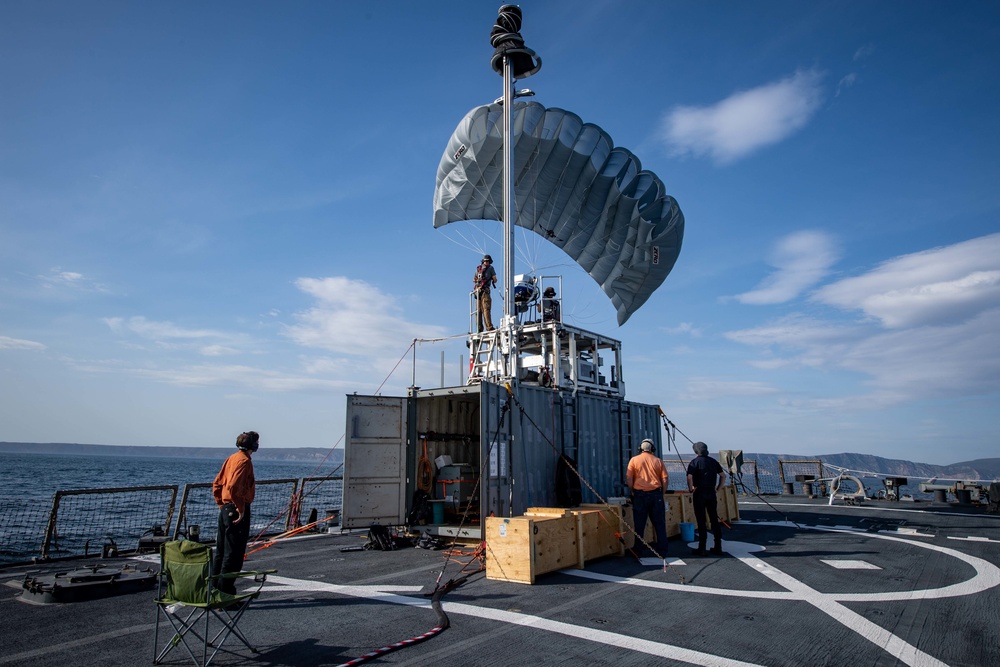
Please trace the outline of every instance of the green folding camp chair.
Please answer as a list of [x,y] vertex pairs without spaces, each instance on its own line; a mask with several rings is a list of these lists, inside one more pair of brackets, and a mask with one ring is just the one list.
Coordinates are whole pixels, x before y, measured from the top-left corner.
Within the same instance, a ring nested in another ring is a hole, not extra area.
[[[159,664],[170,651],[182,644],[197,667],[207,667],[230,636],[237,637],[250,652],[258,653],[237,626],[252,601],[258,597],[267,575],[277,570],[249,571],[212,575],[213,554],[210,546],[187,540],[177,540],[162,544],[160,549],[161,563],[157,596],[155,601],[158,608],[154,633],[154,664]],[[253,578],[257,588],[233,595],[220,590],[215,586],[223,578]],[[159,648],[159,627],[161,617],[166,619],[175,631],[164,647]],[[209,656],[209,646],[214,649]]]

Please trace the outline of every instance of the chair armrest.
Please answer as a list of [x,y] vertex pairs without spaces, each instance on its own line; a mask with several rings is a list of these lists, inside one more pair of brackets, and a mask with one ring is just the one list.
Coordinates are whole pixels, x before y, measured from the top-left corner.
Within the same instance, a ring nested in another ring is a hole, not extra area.
[[218,575],[212,575],[210,578],[214,580],[219,579],[228,579],[245,578],[261,576],[277,573],[277,569],[269,569],[271,570],[257,571],[244,571],[223,573]]

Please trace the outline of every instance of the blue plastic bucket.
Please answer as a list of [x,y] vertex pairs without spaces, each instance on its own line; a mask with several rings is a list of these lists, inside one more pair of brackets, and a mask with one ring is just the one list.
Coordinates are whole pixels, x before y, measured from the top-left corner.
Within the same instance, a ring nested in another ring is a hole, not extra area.
[[695,525],[692,523],[687,523],[683,522],[679,524],[681,537],[682,541],[687,542],[695,541]]
[[444,500],[439,500],[435,501],[431,501],[432,511],[432,520],[433,524],[440,525],[444,523]]

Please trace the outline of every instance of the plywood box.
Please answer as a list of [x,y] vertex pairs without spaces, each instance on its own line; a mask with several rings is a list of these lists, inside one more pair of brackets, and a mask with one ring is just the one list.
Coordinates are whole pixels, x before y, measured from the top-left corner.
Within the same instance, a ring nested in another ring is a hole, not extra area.
[[[665,494],[666,512],[666,525],[668,537],[673,537],[680,534],[680,523],[697,523],[694,512],[692,493],[684,491]],[[736,488],[728,485],[718,491],[717,496],[718,514],[721,520],[728,522],[739,520],[739,515]],[[656,538],[654,529],[651,521],[647,521],[644,538],[647,543],[654,544]],[[627,530],[624,538],[627,547],[632,548],[636,540],[634,534],[631,530]],[[631,507],[625,507],[625,514],[628,525],[634,531],[634,524]]]
[[506,518],[489,516],[486,520],[486,573],[488,578],[532,584],[538,575],[577,565],[579,561],[576,516],[566,515],[541,515]]
[[[584,568],[587,561],[611,555],[621,555],[635,544],[633,516],[631,506],[593,504],[570,509],[556,508],[529,508],[522,517],[487,517],[485,526],[487,578],[532,584],[537,576],[569,567]],[[665,494],[667,509],[667,532],[670,537],[680,534],[680,522],[695,523],[692,498],[689,492]],[[726,522],[739,519],[735,487],[725,486],[718,493],[719,517]],[[648,521],[644,538],[650,545],[655,543],[655,531]]]
[[624,523],[623,506],[591,505],[585,504],[570,510],[577,518],[578,541],[580,552],[580,567],[583,567],[586,561],[612,555],[624,555],[625,546],[618,536],[626,532]]
[[719,493],[719,516],[728,522],[740,520],[736,486],[724,486]]
[[573,509],[551,508],[529,508],[523,516],[511,518],[489,517],[486,523],[486,570],[487,578],[533,584],[537,576],[569,567],[584,568],[586,561],[610,555],[622,555],[625,547],[617,537],[624,531],[622,506],[584,505]]

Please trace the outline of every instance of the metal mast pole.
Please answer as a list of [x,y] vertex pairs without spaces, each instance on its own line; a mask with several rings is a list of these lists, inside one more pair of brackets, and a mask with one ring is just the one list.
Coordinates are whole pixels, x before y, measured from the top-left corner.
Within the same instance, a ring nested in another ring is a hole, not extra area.
[[517,337],[514,333],[516,314],[514,299],[514,220],[516,214],[513,187],[513,152],[511,127],[514,90],[511,56],[505,54],[503,58],[503,126],[502,130],[503,142],[503,184],[504,288],[504,316],[502,325],[507,341],[505,352],[507,373],[516,381],[518,356]]
[[[531,76],[541,68],[541,60],[534,51],[526,47],[519,32],[521,25],[521,10],[515,5],[502,5],[499,10],[497,20],[491,33],[491,44],[496,49],[491,62],[492,68],[503,77],[502,118],[503,158],[502,175],[503,198],[504,316],[501,323],[504,364],[507,376],[517,381],[519,359],[516,329],[516,308],[514,300],[514,222],[516,218],[514,191],[514,154],[512,136],[513,101],[516,95],[513,81]],[[534,94],[526,90],[521,94]]]

